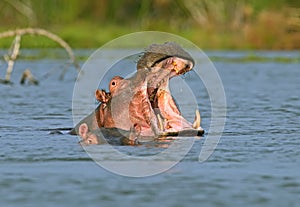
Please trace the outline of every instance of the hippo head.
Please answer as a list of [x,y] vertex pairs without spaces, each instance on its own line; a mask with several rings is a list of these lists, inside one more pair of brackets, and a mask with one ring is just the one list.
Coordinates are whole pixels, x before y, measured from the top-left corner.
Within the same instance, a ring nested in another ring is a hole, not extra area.
[[89,131],[89,128],[87,124],[85,123],[84,123],[79,126],[79,132],[78,130],[79,135],[82,139],[79,143],[82,145],[99,144],[100,143],[98,139],[98,135],[97,137],[95,133]]
[[104,104],[102,115],[104,117],[98,127],[112,128],[113,127],[132,131],[133,127],[135,132],[140,136],[157,136],[165,134],[169,132],[179,132],[188,129],[202,130],[200,126],[200,115],[198,110],[196,113],[196,120],[194,124],[187,121],[181,114],[169,90],[169,81],[172,77],[184,74],[193,68],[194,62],[190,55],[175,43],[166,43],[162,45],[151,45],[146,51],[137,64],[137,71],[135,75],[129,79],[125,79],[119,76],[113,77],[109,84],[109,93],[111,96],[109,100],[104,102],[100,100],[108,95],[101,95],[101,90],[96,90],[96,99]]
[[136,143],[136,139],[149,138],[153,137],[178,136],[201,136],[204,132],[200,125],[200,114],[197,109],[194,123],[189,122],[183,117],[174,100],[169,89],[169,80],[173,77],[185,74],[193,68],[195,64],[193,58],[176,43],[166,43],[162,44],[153,44],[148,47],[137,63],[137,71],[132,77],[125,79],[117,75],[111,79],[109,85],[109,92],[102,90],[96,90],[95,96],[100,103],[93,113],[92,113],[77,124],[73,131],[82,137],[82,144],[97,144],[102,143],[103,139],[100,135],[99,130],[108,130],[108,135],[112,134],[111,129],[117,129],[127,133],[125,144],[129,144]]

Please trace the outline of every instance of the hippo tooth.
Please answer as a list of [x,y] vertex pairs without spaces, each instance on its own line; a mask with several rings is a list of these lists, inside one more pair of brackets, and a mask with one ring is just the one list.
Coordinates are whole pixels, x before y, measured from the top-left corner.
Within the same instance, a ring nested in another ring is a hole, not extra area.
[[200,127],[201,119],[200,113],[198,109],[196,109],[195,120],[192,126],[194,129],[198,129]]
[[159,129],[163,131],[164,130],[163,126],[163,122],[161,117],[160,114],[157,114],[157,118],[159,123]]

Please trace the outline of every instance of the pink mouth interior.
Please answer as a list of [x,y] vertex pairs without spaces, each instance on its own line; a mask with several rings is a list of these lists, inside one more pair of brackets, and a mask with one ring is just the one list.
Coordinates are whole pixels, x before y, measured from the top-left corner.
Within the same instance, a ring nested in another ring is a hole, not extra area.
[[[148,87],[147,89],[150,101],[153,109],[154,109],[155,113],[160,115],[163,121],[163,131],[179,131],[188,128],[192,128],[192,124],[185,119],[181,114],[173,98],[168,89],[168,80],[165,79],[170,79],[175,76],[178,76],[187,72],[192,69],[193,65],[191,62],[177,58],[172,58],[165,61],[164,69],[168,69],[169,73],[162,79],[157,84],[159,88],[152,87]],[[176,69],[173,67],[178,67]]]

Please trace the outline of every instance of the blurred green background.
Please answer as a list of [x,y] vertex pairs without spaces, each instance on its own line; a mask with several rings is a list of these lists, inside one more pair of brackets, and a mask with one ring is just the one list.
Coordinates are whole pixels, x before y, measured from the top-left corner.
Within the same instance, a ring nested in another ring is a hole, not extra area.
[[[37,27],[45,29],[60,36],[74,48],[96,48],[115,38],[128,33],[147,30],[155,30],[169,32],[183,36],[204,49],[260,49],[285,50],[300,49],[300,0],[294,0],[85,0],[0,0],[0,32],[27,27]],[[57,47],[57,44],[44,38],[26,36],[22,41],[22,47]],[[0,48],[6,48],[10,46],[13,38],[1,38],[0,43]]]

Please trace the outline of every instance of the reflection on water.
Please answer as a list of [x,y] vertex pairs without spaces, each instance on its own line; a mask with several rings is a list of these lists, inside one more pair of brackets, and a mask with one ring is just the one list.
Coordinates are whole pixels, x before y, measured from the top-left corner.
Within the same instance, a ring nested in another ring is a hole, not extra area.
[[[128,178],[112,174],[96,165],[78,143],[78,137],[65,134],[49,134],[50,129],[69,127],[73,126],[71,104],[73,87],[76,76],[74,69],[66,73],[65,81],[58,81],[59,74],[54,74],[45,80],[41,78],[52,68],[60,67],[62,60],[21,61],[17,62],[12,78],[15,83],[13,86],[0,85],[0,109],[1,113],[0,120],[0,184],[1,206],[52,206],[56,203],[66,206],[80,206],[87,205],[115,206],[121,203],[124,206],[158,206],[251,206],[255,205],[268,206],[298,206],[300,190],[300,157],[299,144],[300,102],[299,91],[300,63],[256,62],[247,62],[221,61],[214,63],[224,84],[227,98],[227,120],[224,133],[213,155],[204,163],[198,163],[198,156],[205,139],[196,139],[192,148],[182,162],[161,175],[140,179]],[[115,146],[122,153],[144,156],[155,154],[162,150],[167,141],[151,143],[137,147],[123,146]],[[206,90],[201,86],[203,90],[197,95],[204,129],[209,129],[211,109]],[[17,83],[23,70],[30,67],[34,75],[41,81],[39,86],[21,86]],[[114,160],[114,155],[109,153],[106,145],[88,147],[88,151],[96,151],[103,160]],[[230,52],[219,52],[211,54],[230,58]],[[193,120],[193,113],[187,112],[187,120]],[[192,82],[193,78],[187,74],[185,78]],[[275,53],[287,57],[286,53]],[[298,59],[297,53],[292,54]],[[122,160],[115,160],[121,164]]]

